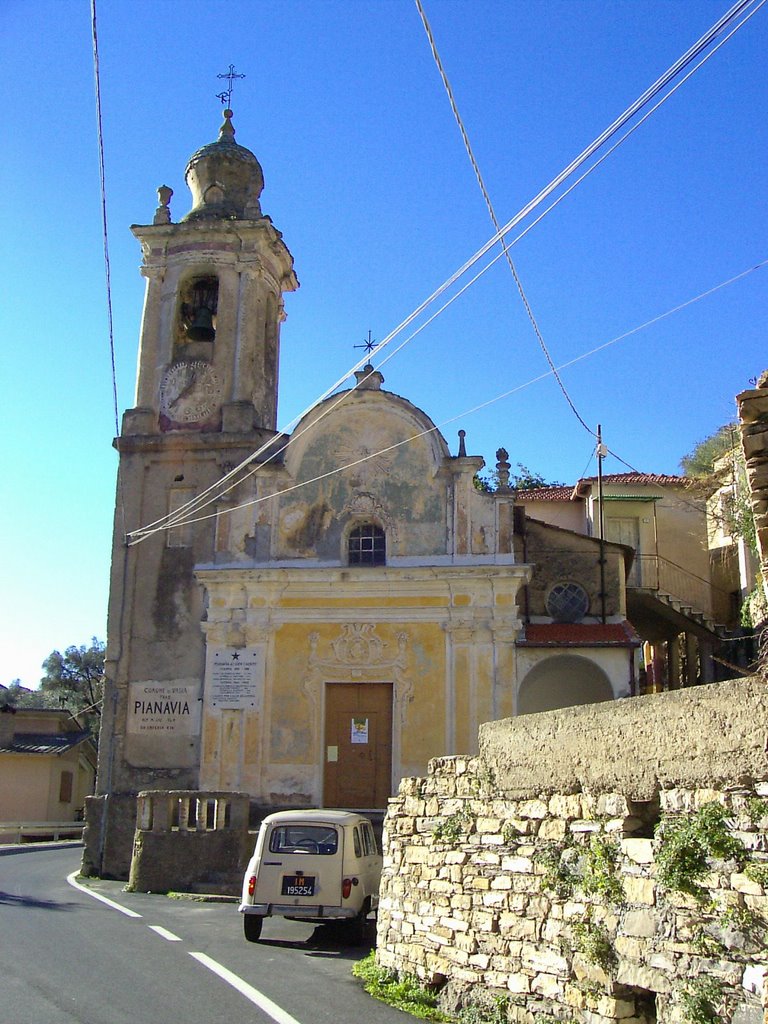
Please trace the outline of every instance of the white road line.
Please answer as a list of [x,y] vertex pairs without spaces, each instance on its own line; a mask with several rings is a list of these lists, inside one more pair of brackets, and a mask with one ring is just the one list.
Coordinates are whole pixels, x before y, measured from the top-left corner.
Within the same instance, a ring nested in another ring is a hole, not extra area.
[[148,925],[148,927],[162,937],[169,941],[176,942],[182,941],[179,937],[161,926],[155,925]]
[[77,882],[76,879],[78,872],[76,871],[68,875],[66,880],[72,887],[84,893],[129,917],[136,918],[141,918],[141,915],[100,894],[93,891]]
[[190,952],[190,956],[194,958],[234,988],[279,1024],[300,1024],[297,1020],[262,993],[244,981],[238,976],[205,954],[197,952]]

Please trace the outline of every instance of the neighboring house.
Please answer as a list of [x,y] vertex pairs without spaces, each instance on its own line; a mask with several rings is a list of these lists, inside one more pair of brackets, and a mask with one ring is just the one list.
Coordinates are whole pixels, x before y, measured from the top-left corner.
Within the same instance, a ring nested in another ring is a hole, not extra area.
[[[641,693],[711,681],[717,676],[712,654],[721,641],[716,626],[716,601],[722,597],[716,581],[711,580],[705,502],[682,476],[630,472],[602,476],[605,540],[622,544],[634,551],[634,559],[627,580],[627,617],[643,641]],[[581,479],[574,487],[545,487],[518,493],[517,500],[531,517],[558,525],[563,525],[592,537],[600,537],[600,506],[597,477]]]
[[85,798],[93,793],[96,769],[96,749],[88,731],[82,729],[79,722],[65,709],[2,707],[0,711],[0,822],[61,822],[82,820]]

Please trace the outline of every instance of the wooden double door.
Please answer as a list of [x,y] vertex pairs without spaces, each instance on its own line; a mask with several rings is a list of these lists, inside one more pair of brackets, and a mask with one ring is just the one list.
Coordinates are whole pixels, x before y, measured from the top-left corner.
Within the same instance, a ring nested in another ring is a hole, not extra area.
[[324,805],[328,807],[363,809],[384,808],[391,793],[392,763],[392,711],[393,689],[391,683],[326,683],[324,793]]

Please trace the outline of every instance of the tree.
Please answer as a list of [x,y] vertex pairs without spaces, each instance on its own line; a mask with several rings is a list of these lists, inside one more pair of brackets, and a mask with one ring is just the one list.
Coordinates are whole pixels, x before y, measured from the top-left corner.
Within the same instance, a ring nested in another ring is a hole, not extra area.
[[703,478],[711,476],[714,471],[714,465],[717,459],[734,448],[739,440],[738,426],[731,422],[723,425],[715,432],[697,443],[691,451],[681,459],[680,465],[686,477]]
[[82,716],[97,739],[103,694],[105,643],[93,636],[90,646],[70,646],[62,653],[55,649],[45,660],[42,666],[46,674],[41,680],[40,690],[59,696],[72,713]]
[[0,708],[7,707],[15,707],[19,699],[22,695],[30,692],[27,688],[23,687],[19,679],[14,679],[7,688],[0,684]]
[[[527,491],[550,486],[562,486],[560,482],[548,481],[540,474],[532,471],[522,463],[517,463],[518,472],[510,472],[509,487],[514,491]],[[487,475],[476,474],[473,482],[476,489],[486,493],[494,493],[498,487],[498,472],[495,470]]]

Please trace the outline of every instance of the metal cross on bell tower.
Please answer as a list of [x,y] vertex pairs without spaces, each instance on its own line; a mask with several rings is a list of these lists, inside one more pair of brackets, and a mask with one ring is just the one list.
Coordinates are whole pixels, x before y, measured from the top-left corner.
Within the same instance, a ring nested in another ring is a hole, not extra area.
[[218,94],[217,97],[226,108],[230,107],[234,81],[238,79],[244,79],[246,74],[239,74],[235,72],[234,64],[230,64],[228,72],[216,75],[218,79],[226,79],[228,82],[228,89]]

